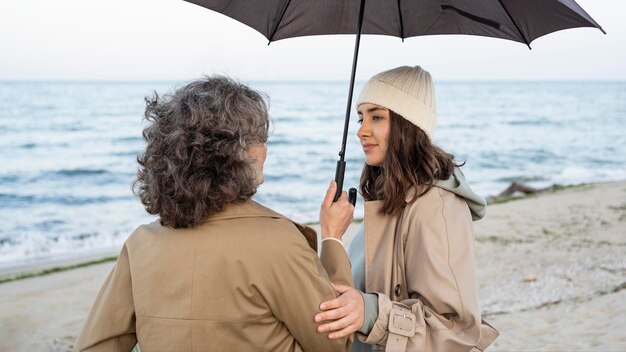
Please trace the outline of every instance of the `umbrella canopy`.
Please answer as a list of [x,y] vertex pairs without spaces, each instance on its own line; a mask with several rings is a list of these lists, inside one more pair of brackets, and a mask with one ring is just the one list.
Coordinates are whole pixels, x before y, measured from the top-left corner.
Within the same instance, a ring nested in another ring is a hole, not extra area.
[[[185,0],[191,3],[222,13],[251,27],[265,36],[270,42],[293,37],[332,34],[357,34],[355,44],[351,78],[347,103],[342,143],[335,177],[338,187],[335,201],[339,198],[342,190],[345,167],[344,159],[358,53],[361,34],[389,35],[404,38],[423,35],[460,34],[499,38],[516,41],[529,45],[535,39],[546,34],[565,29],[580,27],[594,27],[604,31],[574,0],[370,0],[266,0],[262,1],[240,0]],[[351,189],[351,202],[357,192]]]
[[[365,3],[362,33],[396,36],[402,38],[425,35],[450,34],[462,34],[501,38],[529,44],[535,39],[546,34],[560,30],[578,27],[600,27],[574,0],[445,0],[441,1],[423,0],[367,0]],[[270,41],[302,36],[334,34],[356,34],[361,0],[272,0],[258,1],[206,0],[187,0],[187,1],[221,13],[248,25],[262,34]]]

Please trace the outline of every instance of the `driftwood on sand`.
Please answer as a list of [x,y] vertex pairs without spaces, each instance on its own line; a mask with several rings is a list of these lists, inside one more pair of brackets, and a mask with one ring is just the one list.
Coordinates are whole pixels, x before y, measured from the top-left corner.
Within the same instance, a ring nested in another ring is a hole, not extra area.
[[512,182],[510,186],[501,193],[497,195],[498,199],[499,197],[512,196],[515,192],[519,192],[527,194],[532,194],[549,190],[553,189],[554,185],[549,187],[540,189],[531,187],[517,182]]

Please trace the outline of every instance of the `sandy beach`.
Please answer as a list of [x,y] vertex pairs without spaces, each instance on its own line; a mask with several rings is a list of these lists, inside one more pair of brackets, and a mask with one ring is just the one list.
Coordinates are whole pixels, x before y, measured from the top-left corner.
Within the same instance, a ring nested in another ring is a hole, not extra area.
[[[626,233],[626,181],[578,186],[489,206],[486,219],[475,223],[479,292],[485,319],[497,327],[502,334],[489,351],[626,351]],[[113,262],[107,262],[36,277],[0,283],[0,351],[69,351],[82,322]],[[354,223],[345,238],[346,243],[361,224]]]

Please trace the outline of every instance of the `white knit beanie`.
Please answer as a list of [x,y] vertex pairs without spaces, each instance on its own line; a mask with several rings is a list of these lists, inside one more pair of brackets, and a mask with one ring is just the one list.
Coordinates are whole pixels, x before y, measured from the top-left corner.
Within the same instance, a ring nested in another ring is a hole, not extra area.
[[430,74],[419,66],[403,66],[379,73],[366,82],[356,103],[357,108],[364,103],[370,103],[382,106],[391,110],[400,115],[424,131],[431,140],[436,128],[437,116],[436,111],[434,85]]

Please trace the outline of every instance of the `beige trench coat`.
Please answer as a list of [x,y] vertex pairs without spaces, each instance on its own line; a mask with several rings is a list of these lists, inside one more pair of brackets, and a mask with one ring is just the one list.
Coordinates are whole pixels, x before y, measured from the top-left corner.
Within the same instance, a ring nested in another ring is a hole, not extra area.
[[[407,351],[483,351],[499,334],[493,327],[481,321],[477,290],[474,257],[474,237],[471,214],[465,200],[444,189],[434,187],[424,195],[405,207],[400,216],[386,216],[378,213],[383,201],[365,202],[365,274],[366,292],[378,292],[379,316],[369,336],[360,336],[362,341],[375,346],[374,350],[382,350],[388,339],[390,327],[396,333],[392,335],[394,348],[387,346],[387,350],[400,349],[405,345]],[[414,314],[406,314],[402,307],[407,307]],[[401,302],[401,306],[391,302]],[[409,193],[407,201],[412,197]]]
[[330,281],[352,285],[349,260],[342,245],[335,241],[323,241],[322,258],[328,265],[329,278],[315,251],[317,238],[314,230],[298,224],[252,201],[233,205],[193,229],[174,229],[163,227],[157,222],[138,227],[127,240],[115,265],[98,294],[75,345],[75,351],[129,351],[138,342],[142,352],[159,351],[342,351],[349,350],[351,338],[331,340],[324,334],[317,333],[313,319],[321,302],[336,297]]

